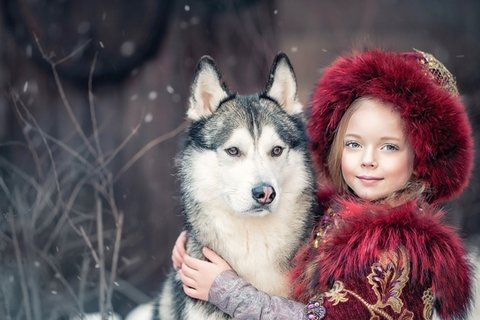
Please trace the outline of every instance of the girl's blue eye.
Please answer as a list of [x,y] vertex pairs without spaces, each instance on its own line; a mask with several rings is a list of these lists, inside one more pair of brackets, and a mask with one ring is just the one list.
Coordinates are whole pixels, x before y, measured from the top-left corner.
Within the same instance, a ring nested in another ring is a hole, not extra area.
[[353,148],[360,148],[361,146],[358,142],[352,141],[346,141],[345,144],[346,147]]
[[385,144],[383,148],[388,151],[398,151],[399,149],[399,147],[397,145],[393,144]]

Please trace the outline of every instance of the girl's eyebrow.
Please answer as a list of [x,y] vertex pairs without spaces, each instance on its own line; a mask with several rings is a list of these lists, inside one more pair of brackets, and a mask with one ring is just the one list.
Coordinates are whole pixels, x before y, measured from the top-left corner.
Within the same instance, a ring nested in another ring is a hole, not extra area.
[[[382,141],[397,141],[399,142],[404,141],[404,138],[395,136],[384,136],[379,139]],[[362,137],[361,135],[354,133],[346,133],[344,137],[345,138],[352,138],[361,139]]]
[[345,137],[360,138],[361,138],[361,136],[357,134],[353,133],[347,133],[343,136]]

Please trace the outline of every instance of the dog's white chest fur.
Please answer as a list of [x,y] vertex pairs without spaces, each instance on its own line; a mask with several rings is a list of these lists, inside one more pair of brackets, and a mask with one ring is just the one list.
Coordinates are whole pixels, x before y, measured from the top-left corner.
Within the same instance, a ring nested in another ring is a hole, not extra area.
[[261,217],[243,216],[222,212],[208,211],[210,225],[205,227],[204,231],[201,235],[203,242],[209,244],[211,248],[223,257],[239,275],[259,289],[273,295],[288,296],[290,290],[286,275],[289,268],[292,256],[292,252],[299,243],[299,232],[303,224],[303,220],[290,213],[294,210],[289,205],[285,210]]

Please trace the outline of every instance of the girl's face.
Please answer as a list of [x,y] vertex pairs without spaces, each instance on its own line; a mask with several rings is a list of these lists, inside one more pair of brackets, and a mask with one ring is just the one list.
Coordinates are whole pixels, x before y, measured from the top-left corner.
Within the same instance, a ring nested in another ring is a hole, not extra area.
[[413,169],[414,153],[405,136],[400,115],[395,111],[391,105],[372,99],[363,99],[359,104],[357,110],[352,114],[347,126],[343,141],[343,148],[341,162],[342,175],[345,182],[359,198],[372,201],[382,199],[403,188],[412,175]]

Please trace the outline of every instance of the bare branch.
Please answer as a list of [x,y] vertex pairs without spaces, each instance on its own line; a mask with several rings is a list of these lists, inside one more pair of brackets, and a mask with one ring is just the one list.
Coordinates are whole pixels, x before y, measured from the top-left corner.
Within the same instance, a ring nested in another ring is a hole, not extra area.
[[47,55],[43,49],[37,36],[34,32],[33,36],[39,50],[42,56],[42,58],[52,65],[57,65],[65,62],[69,60],[79,53],[79,52],[84,50],[84,49],[91,41],[91,39],[89,39],[79,46],[69,54],[61,59],[55,62],[51,60],[51,58],[47,56]]
[[84,314],[83,308],[83,304],[85,300],[85,290],[88,277],[90,259],[88,255],[84,255],[84,257],[82,261],[82,265],[80,270],[78,295],[80,304],[80,314]]
[[[32,120],[35,126],[39,129],[39,133],[46,148],[50,161],[51,161],[53,173],[55,177],[55,181],[58,194],[61,195],[58,177],[58,173],[57,172],[55,163],[52,152],[43,131],[40,128],[34,117],[31,117]],[[17,95],[12,92],[13,96],[14,105],[17,111],[17,113],[25,123],[27,123],[19,111],[18,105],[17,100],[24,110],[28,112],[28,109],[24,106],[23,102],[19,99]]]
[[19,272],[20,282],[22,293],[24,299],[26,316],[27,320],[33,320],[32,309],[30,299],[25,271],[23,267],[22,254],[18,240],[17,235],[15,223],[15,219],[12,212],[10,210],[9,215],[9,219],[10,226],[12,233],[12,237],[14,248],[17,265]]
[[[95,170],[95,168],[83,157],[76,151],[63,142],[58,139],[53,137],[47,133],[42,130],[34,117],[26,107],[23,102],[16,93],[12,91],[11,93],[14,100],[14,106],[15,104],[17,114],[22,122],[36,132],[40,134],[41,137],[48,141],[53,142],[72,156],[81,163],[85,165],[89,170]],[[33,124],[27,121],[20,111],[15,101],[18,101],[23,110],[30,119],[32,120]]]
[[98,256],[95,250],[94,249],[92,244],[90,240],[84,230],[83,227],[80,227],[80,231],[82,236],[90,250],[95,261],[96,266],[97,265],[100,265],[100,261]]
[[77,297],[74,291],[68,282],[62,275],[60,271],[54,262],[44,253],[39,250],[36,250],[36,252],[49,266],[55,273],[55,278],[59,280],[67,290],[71,297],[74,301],[77,306],[80,306],[80,302]]
[[[54,62],[45,54],[37,36],[34,33],[34,38],[43,58],[50,64],[55,81],[58,90],[62,101],[65,108],[71,120],[74,125],[77,132],[80,136],[84,142],[88,150],[95,156],[96,154],[95,150],[91,145],[83,130],[77,120],[77,118],[74,113],[69,101],[67,97],[58,73],[56,69],[57,63]],[[67,59],[63,59],[59,62],[63,62]],[[72,54],[67,57],[73,56]],[[73,52],[75,53],[79,51]]]
[[88,87],[88,92],[90,111],[93,131],[93,135],[96,146],[98,156],[97,160],[101,165],[103,162],[103,155],[99,139],[98,132],[98,126],[96,116],[94,99],[93,90],[93,76],[97,60],[98,52],[96,52],[91,66],[89,74]]
[[[88,44],[93,40],[91,39],[89,39],[84,42],[84,43],[80,45],[69,54],[66,56],[55,62],[54,61],[54,65],[58,65],[63,63],[69,60],[79,53],[79,52],[83,51]],[[41,55],[45,58],[46,56],[43,54]],[[50,61],[50,59],[47,59],[47,61]],[[36,41],[37,41],[38,44],[38,38]]]
[[141,125],[141,120],[127,137],[123,140],[120,144],[107,158],[102,165],[102,167],[104,167],[113,160],[116,156],[125,146],[138,131]]
[[44,246],[42,251],[46,252],[53,243],[55,239],[61,231],[65,221],[69,221],[69,224],[76,233],[81,236],[85,235],[85,232],[77,228],[71,219],[69,213],[71,212],[73,205],[76,200],[79,193],[81,189],[87,181],[88,177],[85,177],[79,181],[75,186],[69,197],[63,210],[62,211],[62,216],[54,229],[50,234],[49,238],[46,242]]
[[151,149],[157,145],[174,137],[181,132],[185,130],[188,125],[188,121],[183,121],[178,127],[171,131],[156,138],[148,143],[131,158],[118,172],[115,177],[113,181],[115,182],[137,161],[146,153]]
[[115,284],[115,280],[117,271],[118,261],[122,234],[124,217],[121,212],[116,223],[116,235],[114,244],[114,248],[111,267],[109,284],[107,290],[107,296],[106,300],[109,305],[109,310],[113,309],[112,308],[111,303],[112,300],[113,288]]
[[97,228],[97,244],[99,260],[99,265],[98,263],[100,273],[99,286],[99,296],[100,312],[103,320],[107,317],[106,303],[106,287],[105,264],[104,245],[103,232],[103,228],[102,209],[101,200],[96,196],[96,206]]

